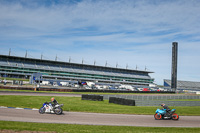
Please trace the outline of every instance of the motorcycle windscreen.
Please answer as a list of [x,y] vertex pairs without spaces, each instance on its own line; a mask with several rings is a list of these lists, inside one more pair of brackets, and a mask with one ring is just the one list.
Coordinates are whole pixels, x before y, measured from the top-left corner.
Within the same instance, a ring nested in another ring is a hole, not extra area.
[[172,109],[171,111],[173,114],[176,110],[177,109]]

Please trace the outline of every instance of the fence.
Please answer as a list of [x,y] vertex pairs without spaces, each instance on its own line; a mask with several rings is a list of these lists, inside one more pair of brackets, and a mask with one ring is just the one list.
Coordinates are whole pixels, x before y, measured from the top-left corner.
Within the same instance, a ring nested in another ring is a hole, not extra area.
[[200,96],[198,95],[193,96],[189,95],[153,95],[149,96],[141,95],[103,95],[104,99],[107,99],[108,101],[109,97],[112,97],[121,98],[135,100],[135,105],[138,106],[160,106],[161,103],[164,103],[168,105],[169,106],[200,106],[200,101],[177,101],[180,99],[200,99]]
[[169,106],[200,106],[200,101],[169,101],[155,100],[142,100],[144,101],[140,100],[136,100],[135,103],[136,101],[136,106],[160,106],[162,102],[163,103],[164,103]]
[[128,99],[139,100],[164,100],[179,99],[200,99],[200,95],[148,95],[150,96],[146,95],[148,96],[142,95],[102,95],[105,97],[103,98],[108,100],[110,96],[111,97],[115,97]]

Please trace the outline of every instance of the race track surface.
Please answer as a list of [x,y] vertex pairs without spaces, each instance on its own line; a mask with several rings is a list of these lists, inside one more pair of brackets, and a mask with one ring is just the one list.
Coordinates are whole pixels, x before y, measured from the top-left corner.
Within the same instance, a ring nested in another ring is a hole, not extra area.
[[[137,115],[115,114],[110,114],[94,113],[72,112],[65,112],[65,110],[63,115],[47,114],[39,114],[37,110],[18,109],[8,108],[0,108],[0,120],[13,121],[30,122],[51,123],[55,123],[74,124],[95,125],[102,125],[123,126],[133,126],[154,127],[200,127],[200,116],[180,116],[180,118],[178,121],[170,120],[155,120],[153,115]],[[56,93],[49,93],[27,92],[20,92],[4,91],[0,91],[0,95],[18,95],[39,96],[58,96],[77,97],[81,97],[81,95],[79,94]]]
[[17,109],[7,108],[0,108],[0,120],[13,121],[30,122],[49,123],[53,123],[74,124],[95,125],[102,125],[123,126],[134,126],[155,127],[200,127],[200,116],[180,116],[180,118],[178,121],[170,120],[155,120],[153,116],[154,115],[136,115],[116,114],[112,114],[92,113],[72,112],[65,112],[65,110],[63,115],[47,114],[39,114],[38,110]]

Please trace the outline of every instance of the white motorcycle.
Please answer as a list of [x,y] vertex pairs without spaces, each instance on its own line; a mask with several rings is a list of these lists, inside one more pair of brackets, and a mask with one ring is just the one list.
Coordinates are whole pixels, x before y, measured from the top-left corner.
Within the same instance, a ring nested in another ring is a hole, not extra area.
[[45,102],[41,108],[40,107],[39,112],[40,114],[49,113],[54,113],[58,115],[62,114],[63,110],[61,107],[64,105],[62,104],[56,104],[54,108],[51,103],[49,103]]

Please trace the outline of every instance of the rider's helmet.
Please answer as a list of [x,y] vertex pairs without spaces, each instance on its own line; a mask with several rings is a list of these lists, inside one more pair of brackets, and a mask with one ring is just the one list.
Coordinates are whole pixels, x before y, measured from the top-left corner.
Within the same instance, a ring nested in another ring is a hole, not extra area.
[[166,105],[163,103],[162,102],[161,107],[164,107]]
[[53,102],[55,98],[53,96],[51,99],[52,103]]

